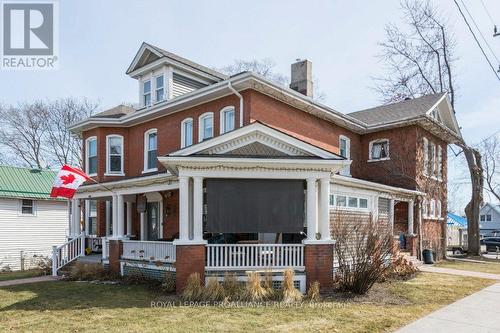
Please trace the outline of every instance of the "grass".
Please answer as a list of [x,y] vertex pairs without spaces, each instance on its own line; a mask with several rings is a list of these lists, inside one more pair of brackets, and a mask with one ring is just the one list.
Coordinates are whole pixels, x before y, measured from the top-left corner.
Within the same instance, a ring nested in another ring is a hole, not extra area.
[[443,262],[436,263],[435,266],[444,268],[448,268],[486,273],[500,274],[500,263],[479,263],[460,261],[441,261]]
[[42,275],[42,272],[39,270],[26,270],[24,271],[20,271],[4,272],[0,273],[0,281],[4,281],[18,279],[36,277]]
[[398,281],[379,284],[366,296],[347,299],[328,299],[319,304],[323,307],[281,307],[275,305],[271,308],[261,307],[240,307],[236,308],[179,306],[157,308],[151,307],[151,301],[174,300],[173,296],[163,296],[157,291],[141,285],[111,285],[56,281],[0,288],[0,331],[33,331],[42,332],[63,331],[116,332],[120,331],[135,332],[162,332],[166,331],[181,332],[215,332],[267,331],[272,332],[292,331],[371,332],[392,331],[432,311],[494,283],[488,280],[440,274],[420,273],[416,278],[406,281]]

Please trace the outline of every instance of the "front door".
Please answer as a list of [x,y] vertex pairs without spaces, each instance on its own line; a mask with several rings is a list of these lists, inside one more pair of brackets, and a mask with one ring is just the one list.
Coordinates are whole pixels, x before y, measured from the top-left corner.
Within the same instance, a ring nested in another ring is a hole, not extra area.
[[151,202],[147,203],[147,240],[151,241],[158,240],[159,238],[159,230],[160,226],[159,213],[160,215],[159,208],[159,202]]

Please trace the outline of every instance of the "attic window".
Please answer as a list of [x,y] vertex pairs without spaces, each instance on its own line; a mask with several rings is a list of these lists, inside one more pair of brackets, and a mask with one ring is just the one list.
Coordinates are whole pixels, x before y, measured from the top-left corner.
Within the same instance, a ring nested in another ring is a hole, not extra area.
[[440,122],[441,122],[441,118],[439,113],[439,109],[437,107],[435,108],[431,111],[430,116],[434,119]]
[[143,102],[144,106],[148,106],[151,105],[151,81],[149,80],[143,82]]
[[389,140],[387,139],[378,139],[380,140],[375,140],[370,142],[369,147],[369,161],[389,160]]

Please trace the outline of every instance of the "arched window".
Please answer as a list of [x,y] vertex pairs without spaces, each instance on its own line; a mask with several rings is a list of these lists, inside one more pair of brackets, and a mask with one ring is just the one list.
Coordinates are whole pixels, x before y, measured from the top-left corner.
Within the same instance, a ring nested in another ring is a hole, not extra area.
[[220,134],[222,134],[226,133],[235,129],[235,110],[234,106],[228,106],[223,108],[220,112]]
[[[339,138],[339,154],[343,157],[348,160],[350,160],[350,139],[344,135],[340,135]],[[348,166],[343,169],[340,172],[341,175],[349,176],[350,174],[350,166]]]
[[123,163],[123,153],[124,149],[123,144],[123,136],[114,134],[106,136],[106,174],[115,176],[117,175],[124,176]]
[[213,114],[212,112],[208,112],[203,114],[199,117],[199,140],[197,141],[201,142],[205,140],[213,137]]
[[144,135],[144,172],[150,172],[158,170],[157,169],[157,129],[151,129],[146,131]]
[[85,150],[85,171],[89,176],[93,176],[97,175],[97,137],[93,136],[86,139]]
[[181,123],[181,148],[184,148],[192,145],[193,143],[193,119],[191,118],[185,118]]

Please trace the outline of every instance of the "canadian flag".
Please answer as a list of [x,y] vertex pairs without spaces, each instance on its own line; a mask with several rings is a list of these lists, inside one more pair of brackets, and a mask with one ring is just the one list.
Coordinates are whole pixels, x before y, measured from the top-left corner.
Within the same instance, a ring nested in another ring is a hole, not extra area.
[[91,178],[78,168],[73,168],[67,165],[63,165],[56,178],[53,185],[50,196],[55,198],[56,197],[64,197],[69,199],[73,198],[74,195],[78,187],[84,182]]

